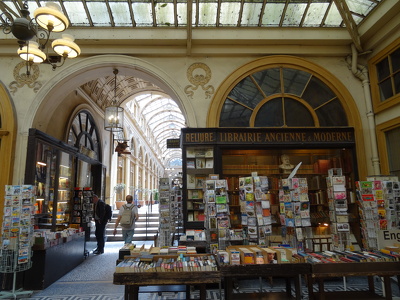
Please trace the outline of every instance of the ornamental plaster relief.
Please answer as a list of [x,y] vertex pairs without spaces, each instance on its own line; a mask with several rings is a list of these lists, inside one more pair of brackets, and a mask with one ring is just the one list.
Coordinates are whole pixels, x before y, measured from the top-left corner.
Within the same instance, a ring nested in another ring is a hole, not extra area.
[[206,99],[209,99],[213,95],[215,90],[213,85],[206,85],[210,80],[212,75],[211,70],[206,64],[202,63],[195,63],[188,67],[187,74],[187,78],[192,85],[187,85],[184,90],[188,97],[193,99],[194,91],[201,87],[205,92]]
[[40,73],[38,65],[33,64],[30,68],[30,75],[28,76],[26,72],[26,61],[22,61],[16,65],[13,71],[13,75],[15,80],[10,83],[8,87],[9,89],[11,94],[14,95],[18,89],[26,85],[30,88],[37,94],[38,90],[42,87],[42,84],[36,81],[39,77]]

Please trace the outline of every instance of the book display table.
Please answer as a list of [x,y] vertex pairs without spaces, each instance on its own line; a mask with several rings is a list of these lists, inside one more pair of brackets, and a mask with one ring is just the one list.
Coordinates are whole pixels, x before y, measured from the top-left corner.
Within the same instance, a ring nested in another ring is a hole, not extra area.
[[[295,286],[295,299],[301,299],[301,284],[300,275],[309,275],[311,271],[311,265],[307,263],[284,263],[282,264],[276,264],[230,265],[221,265],[220,268],[221,277],[224,281],[224,285],[225,299],[233,299],[236,297],[243,297],[243,294],[233,294],[233,280],[237,278],[245,279],[259,277],[286,277],[286,298],[292,298],[290,279],[293,278]],[[274,299],[282,299],[282,296]],[[249,298],[248,294],[246,298],[247,299]]]
[[[365,299],[383,299],[375,294],[375,290],[373,276],[379,276],[384,278],[385,299],[392,299],[391,279],[389,278],[392,276],[397,276],[400,290],[400,262],[367,262],[365,263],[349,263],[315,264],[311,264],[311,271],[307,276],[307,280],[309,295],[309,299],[315,299],[316,295],[314,294],[312,284],[315,278],[318,282],[319,288],[318,295],[318,299],[325,299],[329,296],[334,294],[334,299],[343,299],[350,296]],[[368,278],[369,292],[337,292],[325,293],[324,288],[324,278],[341,277],[346,277],[349,276],[367,276]]]
[[190,285],[195,285],[200,287],[200,299],[206,299],[206,285],[220,283],[220,272],[216,271],[203,271],[201,272],[146,272],[118,273],[114,273],[113,283],[117,285],[125,285],[125,300],[139,300],[139,287],[153,285],[151,286],[168,285],[186,285],[186,298],[190,300]]
[[85,260],[84,251],[85,237],[82,232],[68,238],[68,240],[65,238],[56,245],[49,246],[43,245],[41,247],[33,246],[33,254],[32,258],[33,264],[31,268],[24,272],[24,288],[27,289],[40,290],[46,288],[79,265]]

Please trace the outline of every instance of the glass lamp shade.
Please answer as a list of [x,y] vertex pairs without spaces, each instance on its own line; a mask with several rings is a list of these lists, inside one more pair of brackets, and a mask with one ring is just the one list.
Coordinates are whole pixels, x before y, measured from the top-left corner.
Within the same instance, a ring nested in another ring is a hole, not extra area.
[[74,58],[81,54],[79,53],[81,52],[80,48],[74,41],[74,37],[71,35],[67,34],[63,34],[61,39],[57,39],[52,42],[52,47],[55,52],[59,55],[61,56],[65,56],[69,58]]
[[69,25],[69,22],[66,16],[63,14],[59,5],[53,2],[47,2],[46,5],[38,8],[34,11],[34,17],[38,25],[50,31],[61,32],[67,29]]
[[17,51],[18,55],[24,60],[35,63],[42,63],[46,58],[46,57],[45,53],[40,50],[37,43],[32,41],[28,43],[28,44]]
[[104,129],[113,132],[123,131],[124,113],[124,109],[118,106],[108,106],[110,107],[106,107],[105,111],[104,124]]

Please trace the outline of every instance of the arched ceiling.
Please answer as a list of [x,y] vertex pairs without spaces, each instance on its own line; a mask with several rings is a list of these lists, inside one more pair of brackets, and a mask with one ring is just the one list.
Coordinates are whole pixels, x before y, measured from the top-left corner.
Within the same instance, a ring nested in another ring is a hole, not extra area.
[[134,101],[144,118],[146,124],[150,129],[162,153],[161,159],[164,163],[165,167],[169,167],[172,160],[181,158],[181,149],[167,149],[167,139],[176,139],[180,137],[181,128],[186,127],[186,121],[177,103],[170,97],[159,87],[153,83],[137,77],[117,75],[115,79],[114,73],[107,77],[102,77],[85,83],[79,88],[102,110],[114,103],[119,106],[130,106],[130,101]]
[[[108,77],[103,77],[87,82],[80,87],[103,111],[107,106],[111,105],[114,99],[115,84],[114,79],[114,75],[112,74]],[[140,78],[128,76],[117,75],[116,104],[121,105],[128,98],[133,95],[138,94],[145,91],[155,91],[164,92],[161,88],[150,82]]]

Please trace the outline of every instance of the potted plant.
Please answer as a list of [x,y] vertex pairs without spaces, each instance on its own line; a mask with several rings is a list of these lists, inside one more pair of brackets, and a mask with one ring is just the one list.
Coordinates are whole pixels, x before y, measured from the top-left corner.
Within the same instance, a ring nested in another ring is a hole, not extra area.
[[119,183],[114,186],[114,192],[115,192],[117,196],[116,205],[116,209],[120,210],[121,206],[125,204],[125,202],[122,198],[122,193],[124,190],[126,186],[124,183]]

